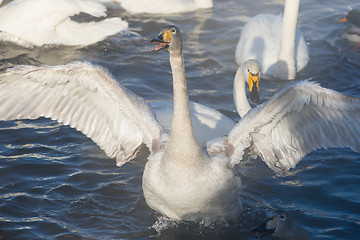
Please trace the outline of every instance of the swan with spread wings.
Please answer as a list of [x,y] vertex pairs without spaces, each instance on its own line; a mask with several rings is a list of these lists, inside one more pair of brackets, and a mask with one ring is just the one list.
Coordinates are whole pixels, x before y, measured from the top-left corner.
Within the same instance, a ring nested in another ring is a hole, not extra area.
[[[122,86],[106,70],[88,63],[78,62],[57,66],[19,66],[0,74],[0,120],[35,119],[41,116],[47,117],[76,128],[94,141],[110,157],[116,159],[119,166],[131,160],[143,143],[149,148],[150,154],[143,173],[143,190],[146,201],[151,208],[171,218],[190,220],[223,218],[236,221],[241,210],[238,193],[241,187],[241,179],[236,176],[232,167],[243,159],[244,151],[249,148],[267,163],[278,174],[293,168],[308,153],[316,149],[332,147],[348,147],[360,153],[360,98],[352,97],[321,87],[317,84],[307,81],[291,84],[282,89],[266,102],[248,111],[234,128],[225,136],[209,141],[206,154],[196,141],[191,120],[182,49],[183,45],[181,33],[176,26],[168,26],[162,29],[158,37],[151,41],[156,44],[155,51],[165,49],[169,50],[173,81],[174,107],[170,134],[160,125],[152,111],[145,101]],[[245,71],[249,75],[239,74],[239,78],[248,80],[252,90],[257,91],[257,76],[245,65]]]

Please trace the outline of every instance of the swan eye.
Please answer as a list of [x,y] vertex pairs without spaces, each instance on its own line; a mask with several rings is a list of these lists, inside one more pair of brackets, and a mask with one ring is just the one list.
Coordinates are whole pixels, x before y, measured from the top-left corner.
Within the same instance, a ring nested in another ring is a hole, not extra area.
[[174,28],[172,28],[171,31],[174,35],[176,33],[176,29]]
[[248,70],[247,68],[247,72],[250,72],[249,68]]
[[286,220],[286,216],[282,215],[280,215],[280,219],[283,221]]

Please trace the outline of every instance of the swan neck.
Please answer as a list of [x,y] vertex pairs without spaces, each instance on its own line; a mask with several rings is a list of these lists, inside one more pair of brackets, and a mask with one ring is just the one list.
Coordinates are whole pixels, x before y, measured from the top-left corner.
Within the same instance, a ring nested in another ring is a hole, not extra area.
[[242,118],[251,108],[251,107],[246,96],[245,85],[245,81],[246,81],[244,77],[242,67],[239,67],[236,73],[234,80],[233,92],[233,96],[237,111]]
[[282,79],[294,79],[296,75],[295,58],[295,40],[297,20],[298,16],[299,4],[300,0],[286,0],[285,3],[283,21],[281,38],[280,43],[280,48],[277,63],[275,67],[275,71],[274,75]]
[[[172,154],[171,159],[176,159],[177,157],[181,157],[181,159],[194,159],[195,154],[201,154],[201,149],[196,141],[193,133],[190,110],[189,104],[189,100],[186,83],[185,71],[184,62],[182,54],[175,54],[170,53],[170,63],[172,71],[173,80],[174,108],[170,138],[168,150],[168,153]],[[187,156],[188,153],[191,156]]]

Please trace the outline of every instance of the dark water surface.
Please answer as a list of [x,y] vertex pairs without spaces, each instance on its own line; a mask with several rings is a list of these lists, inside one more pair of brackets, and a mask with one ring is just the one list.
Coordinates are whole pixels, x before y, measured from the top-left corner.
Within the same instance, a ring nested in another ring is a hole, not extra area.
[[[241,166],[241,176],[244,184],[241,196],[244,207],[238,225],[220,222],[209,224],[172,221],[151,210],[145,202],[141,186],[142,174],[149,152],[144,148],[133,161],[119,168],[90,140],[75,130],[44,118],[35,121],[22,121],[0,122],[0,235],[5,239],[242,239],[253,239],[250,229],[262,222],[268,215],[280,209],[289,211],[311,234],[315,239],[360,239],[360,154],[346,149],[319,150],[306,156],[289,176],[283,177],[276,176],[260,159],[251,160]],[[176,24],[183,31],[185,61],[190,99],[216,109],[233,119],[238,120],[232,98],[233,77],[237,68],[234,57],[236,45],[242,28],[249,18],[261,12],[282,13],[282,1],[216,0],[213,9],[170,16],[142,14],[132,15],[124,11],[110,11],[110,15],[119,16],[128,21],[132,33],[113,36],[100,43],[83,48],[57,46],[26,49],[10,43],[0,43],[0,68],[4,69],[19,64],[48,65],[61,64],[84,59],[106,67],[120,83],[150,101],[170,100],[172,86],[168,52],[153,53],[149,40],[157,35],[162,26],[170,24]],[[338,38],[347,26],[335,22],[351,8],[360,8],[360,2],[351,0],[302,0],[300,8],[299,24],[310,48],[311,58],[307,67],[297,76],[297,80],[311,78],[323,86],[355,96],[360,96],[360,56],[349,43]],[[285,84],[266,77],[262,83],[261,97],[265,100]]]

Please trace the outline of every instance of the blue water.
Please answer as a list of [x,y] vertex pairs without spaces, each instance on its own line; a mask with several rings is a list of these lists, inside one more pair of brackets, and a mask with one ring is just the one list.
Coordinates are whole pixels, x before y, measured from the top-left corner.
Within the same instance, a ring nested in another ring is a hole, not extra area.
[[[249,230],[259,224],[276,210],[287,210],[307,229],[314,239],[360,239],[360,154],[347,149],[336,149],[320,150],[307,155],[289,176],[279,177],[259,159],[253,159],[242,165],[240,173],[244,185],[241,194],[244,210],[237,225],[218,221],[212,224],[174,221],[160,215],[149,208],[144,199],[141,186],[142,174],[149,152],[144,148],[133,161],[119,168],[93,142],[77,131],[47,119],[42,118],[37,120],[0,122],[0,236],[4,239],[241,239],[256,239]],[[184,38],[184,54],[191,100],[207,105],[220,111],[234,120],[238,120],[232,98],[232,81],[237,67],[234,58],[235,49],[242,27],[249,18],[261,12],[278,13],[282,11],[282,1],[217,0],[213,9],[170,16],[142,14],[132,15],[124,11],[110,11],[110,15],[122,17],[129,22],[131,34],[118,34],[100,43],[83,48],[69,47],[39,47],[27,49],[8,43],[0,43],[0,70],[19,64],[47,65],[62,64],[81,59],[91,61],[109,69],[119,82],[149,101],[171,100],[171,78],[167,52],[153,53],[149,40],[156,36],[163,25],[176,24],[182,30]],[[299,24],[310,48],[311,58],[307,67],[297,76],[297,80],[311,78],[325,87],[337,90],[353,96],[360,96],[360,53],[355,51],[352,44],[338,38],[347,26],[335,22],[351,8],[360,8],[360,3],[352,0],[302,0],[300,8]],[[285,84],[268,78],[263,80],[261,92],[264,101]]]

